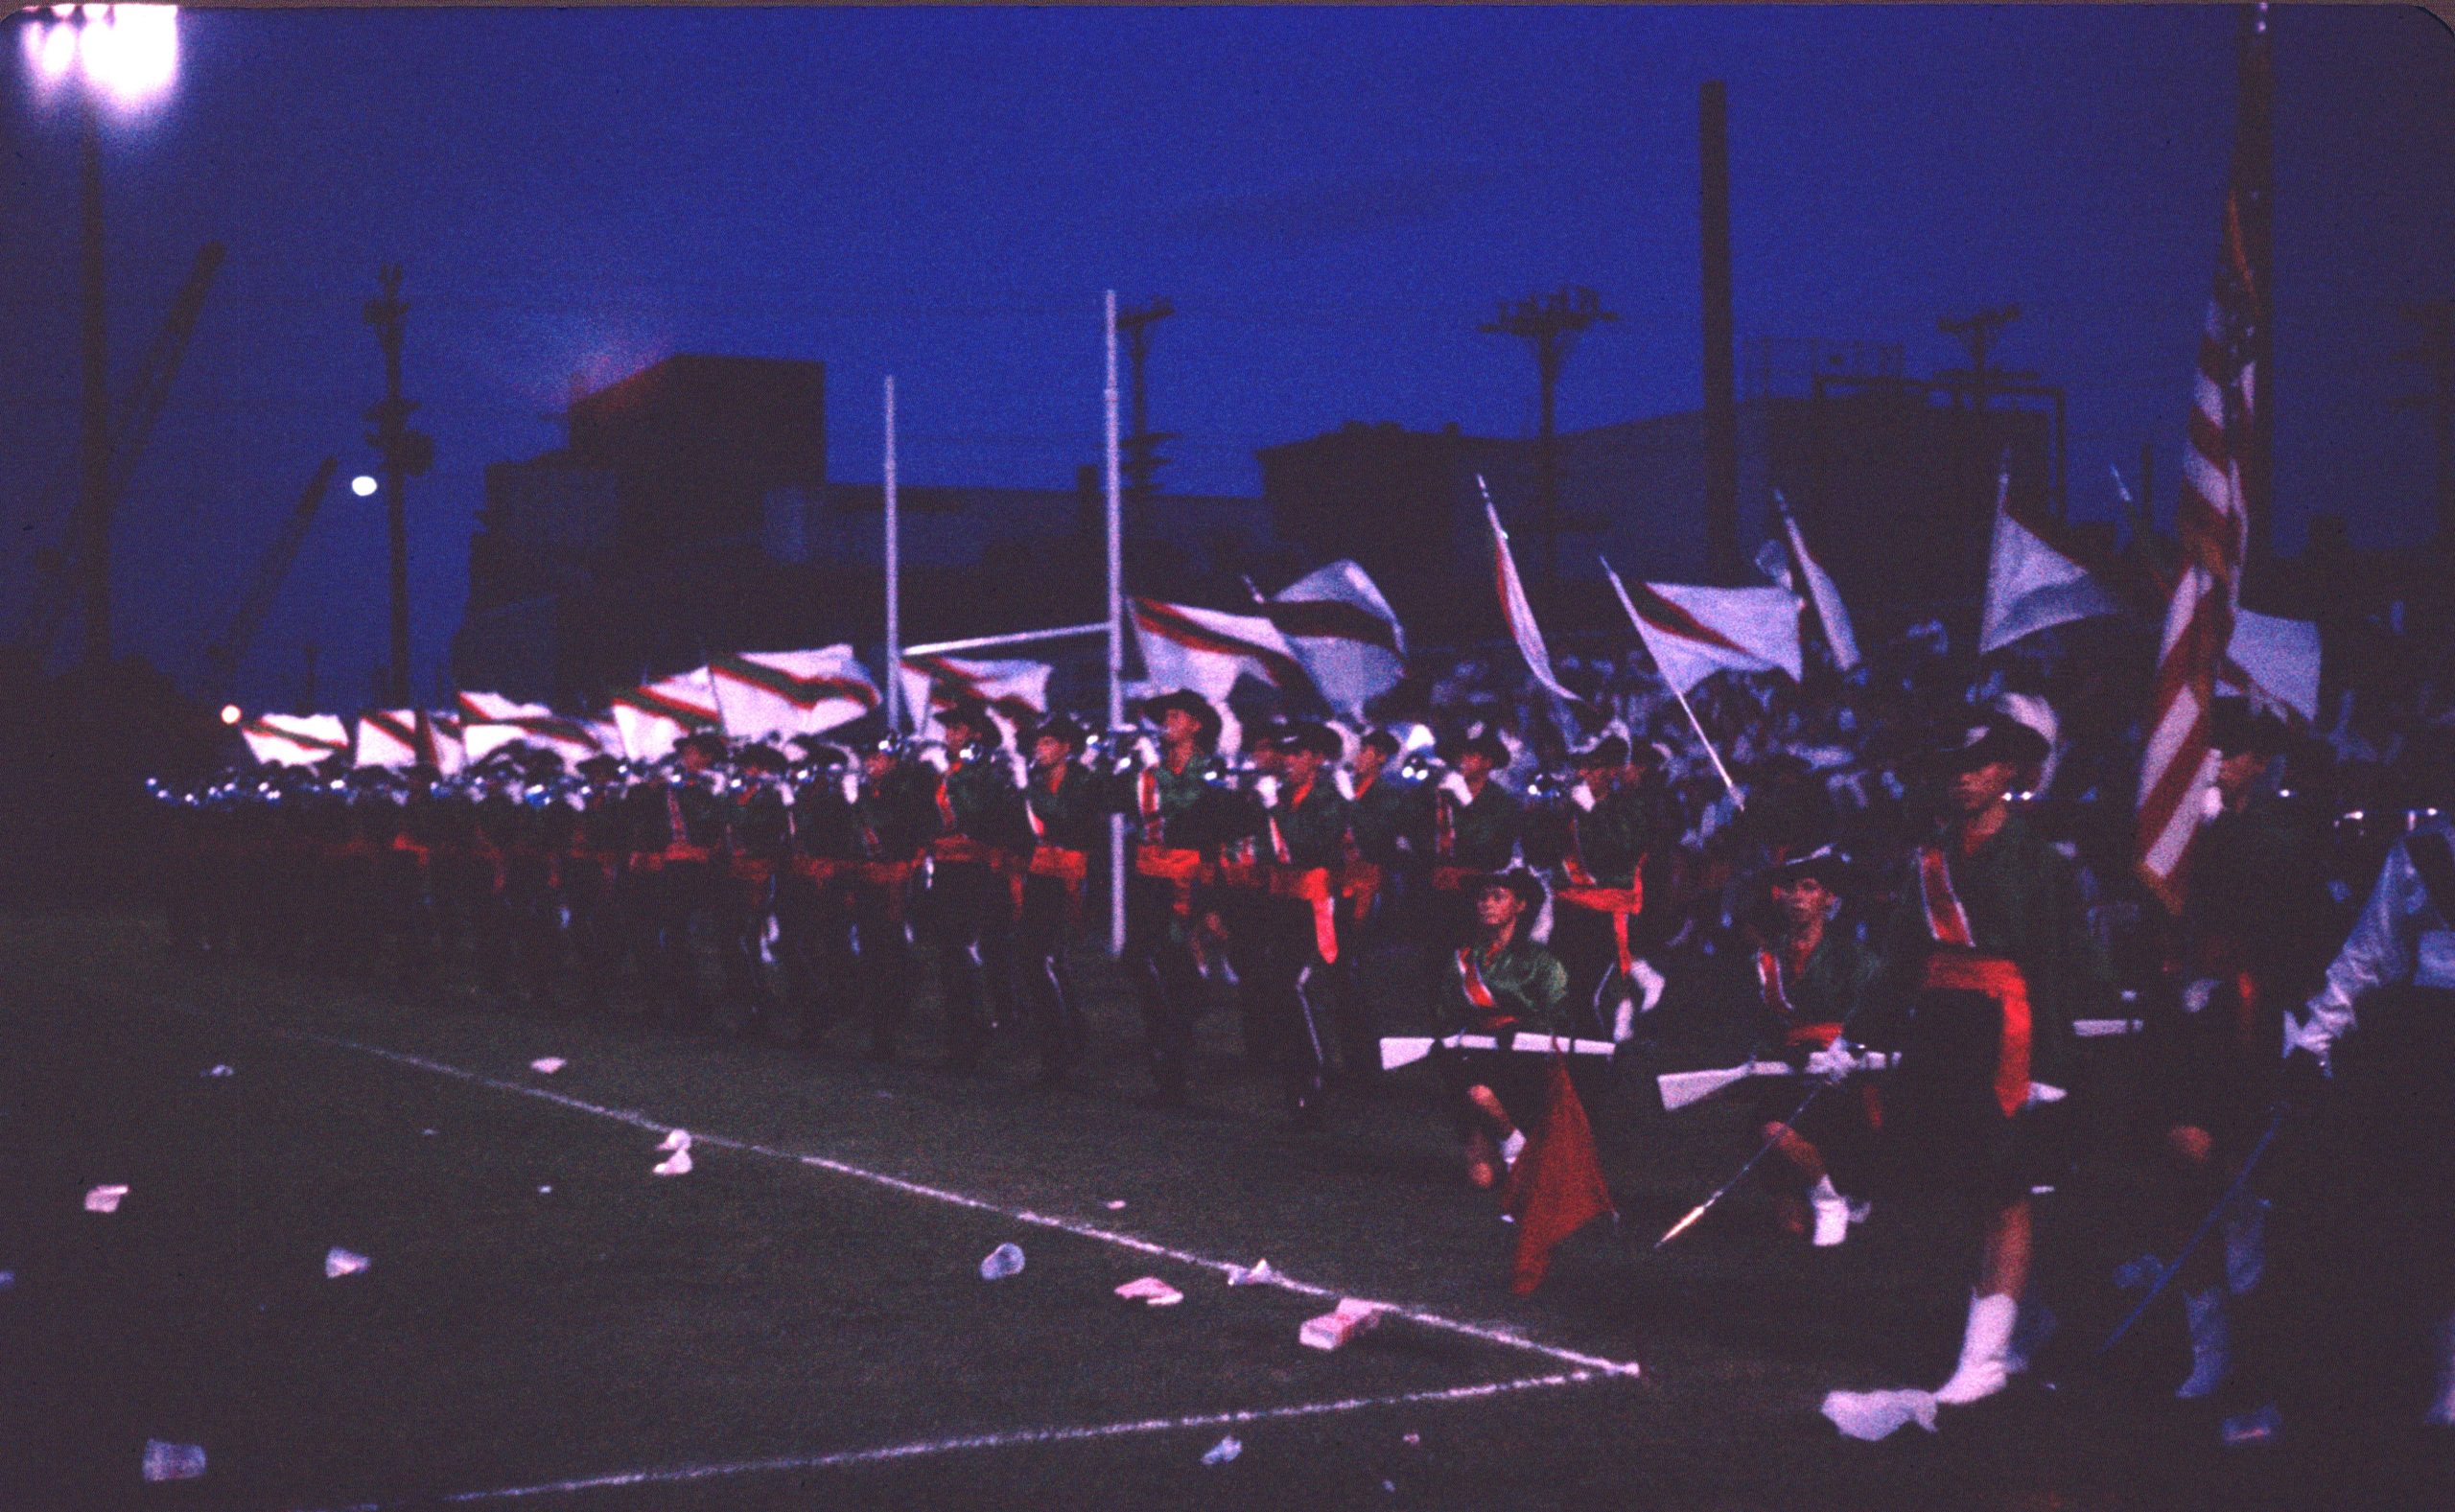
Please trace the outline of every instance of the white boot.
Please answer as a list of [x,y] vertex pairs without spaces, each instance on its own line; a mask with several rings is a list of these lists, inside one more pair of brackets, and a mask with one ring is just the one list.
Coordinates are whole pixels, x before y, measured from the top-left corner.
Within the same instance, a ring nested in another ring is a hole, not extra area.
[[2188,1377],[2176,1388],[2175,1395],[2180,1400],[2201,1400],[2214,1393],[2224,1379],[2230,1366],[2230,1328],[2222,1289],[2212,1288],[2186,1293],[2183,1298],[2194,1365]]
[[1933,1394],[1938,1404],[1957,1406],[1971,1404],[1999,1393],[2007,1386],[2011,1374],[2007,1361],[2010,1339],[2018,1313],[2018,1303],[2014,1297],[2000,1295],[1972,1296],[1959,1362],[1952,1377]]
[[2424,1419],[2431,1426],[2455,1427],[2455,1314],[2442,1321],[2438,1334],[2439,1378],[2436,1397]]
[[1855,1217],[1852,1203],[1836,1190],[1829,1175],[1820,1178],[1809,1195],[1813,1216],[1813,1246],[1832,1247],[1841,1244],[1847,1238],[1849,1228]]

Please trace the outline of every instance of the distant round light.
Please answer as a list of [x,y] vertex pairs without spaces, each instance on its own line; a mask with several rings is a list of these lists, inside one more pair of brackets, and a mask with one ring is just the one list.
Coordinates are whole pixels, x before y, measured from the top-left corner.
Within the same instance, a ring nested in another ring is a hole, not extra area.
[[380,485],[374,477],[367,475],[360,475],[352,478],[350,486],[352,491],[357,497],[363,498],[369,497],[376,493]]
[[243,716],[241,709],[234,704],[223,706],[220,711],[220,719],[225,726],[235,726],[240,722]]

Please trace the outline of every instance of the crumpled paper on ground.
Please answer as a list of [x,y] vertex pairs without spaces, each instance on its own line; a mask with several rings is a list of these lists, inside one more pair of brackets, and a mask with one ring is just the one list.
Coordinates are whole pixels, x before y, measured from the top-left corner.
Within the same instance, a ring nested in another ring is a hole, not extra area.
[[563,1069],[568,1062],[561,1057],[544,1057],[530,1062],[530,1069],[542,1075],[552,1075]]
[[669,1131],[657,1149],[664,1151],[688,1151],[692,1143],[691,1137],[687,1130],[678,1128]]
[[1261,1285],[1269,1284],[1276,1280],[1276,1274],[1266,1258],[1257,1261],[1252,1268],[1230,1267],[1226,1283],[1231,1287]]
[[1144,1276],[1129,1282],[1114,1289],[1115,1294],[1123,1299],[1143,1301],[1153,1307],[1173,1306],[1184,1300],[1181,1291],[1159,1278],[1153,1276]]
[[101,1214],[115,1213],[122,1199],[129,1194],[129,1187],[124,1184],[110,1184],[94,1186],[83,1197],[84,1211]]
[[1870,1442],[1881,1441],[1912,1422],[1930,1433],[1936,1431],[1937,1403],[1933,1393],[1916,1388],[1858,1393],[1835,1391],[1827,1394],[1820,1412],[1847,1436]]
[[1241,1441],[1232,1435],[1225,1436],[1202,1456],[1202,1463],[1207,1466],[1214,1466],[1228,1463],[1240,1455],[1243,1449]]
[[335,1279],[363,1271],[368,1268],[370,1262],[367,1257],[339,1246],[329,1249],[323,1268],[328,1279]]
[[205,1475],[206,1455],[202,1447],[148,1439],[143,1456],[143,1478],[149,1482],[197,1478]]
[[652,1168],[652,1174],[662,1176],[667,1176],[688,1174],[692,1170],[692,1162],[689,1147],[675,1148],[669,1157]]

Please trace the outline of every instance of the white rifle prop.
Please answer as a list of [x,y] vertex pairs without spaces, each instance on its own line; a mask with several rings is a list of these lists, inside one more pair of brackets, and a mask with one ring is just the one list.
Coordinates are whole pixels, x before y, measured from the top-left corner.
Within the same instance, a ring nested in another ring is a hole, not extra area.
[[[1674,1111],[1711,1097],[1745,1080],[1755,1078],[1798,1077],[1803,1069],[1787,1061],[1757,1060],[1731,1067],[1662,1074],[1656,1078],[1665,1111]],[[1856,1058],[1858,1071],[1888,1070],[1898,1058],[1893,1053],[1860,1052]]]
[[1564,1054],[1609,1057],[1619,1048],[1615,1041],[1563,1037],[1532,1033],[1520,1033],[1508,1036],[1461,1033],[1444,1036],[1385,1036],[1379,1041],[1382,1070],[1391,1070],[1427,1058],[1436,1047],[1462,1051],[1522,1053],[1531,1054],[1556,1051]]

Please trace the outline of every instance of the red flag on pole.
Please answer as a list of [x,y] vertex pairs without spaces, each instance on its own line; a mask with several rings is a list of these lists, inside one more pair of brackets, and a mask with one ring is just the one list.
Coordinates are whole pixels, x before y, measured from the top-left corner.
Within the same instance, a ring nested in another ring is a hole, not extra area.
[[1565,1058],[1555,1055],[1552,1063],[1547,1112],[1542,1126],[1509,1168],[1503,1194],[1504,1209],[1515,1221],[1518,1235],[1510,1290],[1521,1296],[1534,1291],[1546,1276],[1552,1253],[1559,1244],[1598,1217],[1617,1213],[1600,1165],[1590,1123],[1569,1075]]

